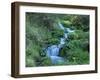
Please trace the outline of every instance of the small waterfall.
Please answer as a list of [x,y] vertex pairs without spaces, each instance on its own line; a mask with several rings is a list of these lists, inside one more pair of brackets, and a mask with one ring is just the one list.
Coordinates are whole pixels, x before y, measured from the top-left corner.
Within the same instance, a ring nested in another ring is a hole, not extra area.
[[64,62],[64,59],[63,58],[59,56],[59,52],[61,48],[62,48],[65,43],[65,41],[68,37],[68,33],[73,32],[75,31],[70,29],[71,28],[65,28],[59,21],[58,25],[60,25],[58,27],[64,31],[64,36],[60,38],[60,43],[57,45],[51,45],[51,46],[46,48],[46,51],[48,58],[49,56],[53,64],[56,64],[58,62]]
[[47,52],[48,54],[46,55],[51,56],[58,56],[59,54],[59,47],[57,45],[53,45],[47,48]]
[[65,30],[64,26],[59,22],[58,21],[59,28],[63,30]]

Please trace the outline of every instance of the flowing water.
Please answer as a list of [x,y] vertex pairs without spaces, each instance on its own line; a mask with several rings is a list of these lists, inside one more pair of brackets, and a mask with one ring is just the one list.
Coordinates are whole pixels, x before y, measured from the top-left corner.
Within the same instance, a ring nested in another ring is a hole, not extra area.
[[65,40],[68,39],[68,33],[74,32],[74,30],[69,29],[71,28],[65,28],[59,21],[58,25],[59,29],[63,30],[64,32],[63,38],[62,36],[60,39],[60,43],[57,45],[52,45],[48,47],[47,47],[46,51],[48,58],[49,56],[53,64],[55,64],[59,62],[64,62],[64,61],[63,57],[60,57],[59,54],[60,50],[63,46],[65,44]]

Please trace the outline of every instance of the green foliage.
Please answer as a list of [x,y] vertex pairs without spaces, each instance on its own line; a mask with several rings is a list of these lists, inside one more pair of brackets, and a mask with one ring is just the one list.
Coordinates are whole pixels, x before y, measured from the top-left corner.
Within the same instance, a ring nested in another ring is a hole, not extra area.
[[88,31],[89,29],[89,15],[67,15],[67,17],[66,15],[62,21],[62,23],[65,27],[79,30]]
[[60,61],[59,60],[57,64],[54,65],[67,65],[84,64],[88,64],[89,62],[89,16],[87,15],[83,15],[65,14],[59,14],[35,13],[26,13],[26,67],[46,66],[51,66],[55,64],[52,64],[51,59],[45,54],[48,54],[44,51],[44,47],[45,48],[48,46],[56,44],[56,45],[60,43],[60,38],[63,37],[64,33],[64,31],[59,29],[58,27],[58,23],[59,21],[65,26],[63,27],[73,29],[76,30],[72,33],[69,33],[68,35],[68,39],[64,45],[64,46],[60,51],[59,57],[60,56],[64,58],[64,62]]
[[61,55],[60,53],[61,56],[66,58],[68,60],[67,64],[73,63],[74,65],[74,63],[77,64],[88,64],[89,62],[89,55],[88,51],[85,51],[80,48],[77,47],[76,49],[75,46],[70,47],[72,48],[65,47],[67,48],[63,48],[61,51]]
[[27,62],[26,67],[32,67],[36,66],[35,63],[35,62],[31,57],[27,56],[29,58],[26,58],[26,64]]
[[66,55],[69,57],[67,57],[69,61],[74,62],[76,62],[78,64],[88,64],[89,62],[89,53],[80,49],[75,49],[77,50],[72,51],[74,52],[68,51],[71,52]]
[[70,33],[68,34],[68,38],[69,40],[73,40],[78,39],[78,33],[77,35],[74,31],[74,33]]
[[49,37],[46,39],[46,43],[49,44],[53,44],[51,45],[55,44],[59,44],[60,40],[59,40],[61,36],[62,38],[64,33],[63,30],[57,29],[53,29],[51,32],[51,37]]
[[63,58],[67,59],[66,65],[70,65],[83,64],[89,64],[89,32],[87,29],[86,31],[82,29],[77,29],[77,26],[75,30],[73,33],[69,33],[68,36],[68,40],[64,46],[61,50],[60,52],[60,56],[65,57]]
[[51,33],[52,37],[57,38],[63,37],[64,31],[59,29],[55,29],[51,31]]
[[74,16],[72,20],[72,25],[76,27],[76,29],[79,29],[84,31],[88,31],[89,29],[88,25],[89,27],[89,16],[87,15],[88,16],[84,15],[81,16],[82,15],[80,15],[78,16]]
[[59,43],[59,39],[55,38],[50,38],[52,39],[48,39],[48,44],[58,44]]
[[67,28],[72,25],[71,21],[67,20],[63,20],[65,21],[62,21],[63,26],[67,27]]
[[43,61],[41,65],[42,66],[51,66],[52,64],[51,59],[47,57],[45,57],[44,56]]

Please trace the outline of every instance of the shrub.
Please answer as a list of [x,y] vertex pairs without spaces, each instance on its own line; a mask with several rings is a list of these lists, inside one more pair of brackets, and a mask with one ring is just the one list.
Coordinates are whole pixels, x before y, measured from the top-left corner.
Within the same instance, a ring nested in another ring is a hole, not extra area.
[[78,37],[78,33],[77,35],[74,31],[74,33],[69,33],[68,36],[68,40],[71,40],[79,38]]
[[75,32],[71,33],[68,34],[68,39],[70,40],[74,40],[85,39],[89,39],[89,32],[85,32],[81,30],[75,30]]
[[34,58],[33,60],[31,56],[27,56],[26,59],[26,67],[35,67],[36,66],[35,63]]
[[51,32],[52,37],[56,38],[63,37],[64,33],[64,31],[60,29],[53,29]]
[[67,59],[71,62],[73,62],[79,64],[88,64],[89,62],[89,53],[86,51],[84,51],[80,49],[76,49],[72,51],[70,49],[67,54]]
[[43,57],[42,59],[43,61],[41,63],[42,66],[51,66],[52,64],[51,59],[48,57]]
[[50,38],[52,39],[48,39],[47,43],[50,44],[59,44],[59,39],[55,38]]
[[67,28],[69,28],[70,27],[72,23],[68,20],[64,21],[66,20],[62,21],[63,26]]

